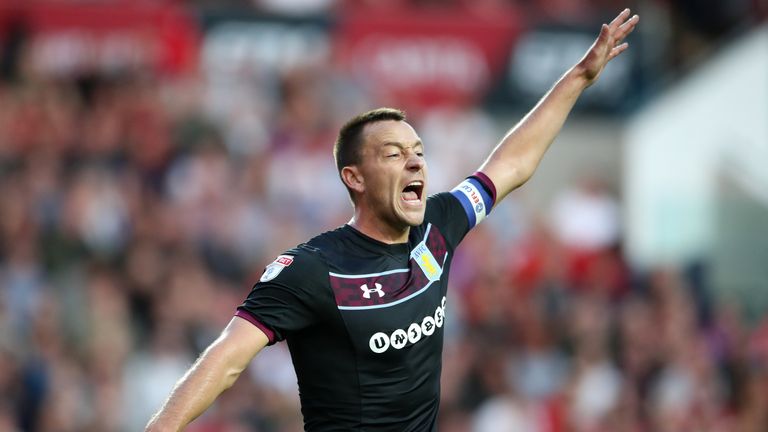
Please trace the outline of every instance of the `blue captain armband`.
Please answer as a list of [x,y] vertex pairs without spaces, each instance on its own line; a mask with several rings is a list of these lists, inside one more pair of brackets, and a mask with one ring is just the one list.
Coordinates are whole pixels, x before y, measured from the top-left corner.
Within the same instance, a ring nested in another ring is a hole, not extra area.
[[469,229],[471,229],[481,222],[490,212],[494,204],[495,189],[489,178],[482,173],[478,173],[466,179],[451,191],[451,194],[457,198],[461,204],[467,216],[469,223]]

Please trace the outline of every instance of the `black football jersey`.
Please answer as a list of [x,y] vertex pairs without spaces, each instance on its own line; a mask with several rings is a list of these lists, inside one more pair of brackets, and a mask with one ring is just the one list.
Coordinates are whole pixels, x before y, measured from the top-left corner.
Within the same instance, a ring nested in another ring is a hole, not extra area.
[[454,250],[467,232],[487,215],[493,204],[495,191],[487,178],[480,173],[467,179],[451,192],[428,197],[424,223],[411,228],[407,244],[385,244],[367,236],[348,225],[322,234],[280,256],[269,265],[236,314],[264,330],[271,343],[287,340],[297,376],[306,431],[357,430],[364,431],[436,431],[440,389],[441,358],[445,323],[450,315],[447,282]]

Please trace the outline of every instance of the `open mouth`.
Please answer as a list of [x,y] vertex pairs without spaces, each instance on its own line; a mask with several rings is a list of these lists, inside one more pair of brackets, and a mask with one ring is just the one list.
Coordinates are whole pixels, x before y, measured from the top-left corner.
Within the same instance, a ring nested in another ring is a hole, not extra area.
[[401,193],[401,198],[405,201],[409,203],[417,203],[421,201],[424,185],[423,181],[412,181],[405,187]]

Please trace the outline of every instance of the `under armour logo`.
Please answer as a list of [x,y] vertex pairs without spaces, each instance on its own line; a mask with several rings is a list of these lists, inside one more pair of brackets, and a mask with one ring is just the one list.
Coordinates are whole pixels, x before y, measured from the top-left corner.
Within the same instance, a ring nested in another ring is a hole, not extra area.
[[375,287],[374,289],[369,289],[367,285],[368,284],[363,284],[360,288],[363,292],[363,297],[367,299],[371,299],[371,293],[374,292],[378,293],[379,298],[383,297],[385,293],[384,293],[382,289],[382,285],[378,283],[374,283]]

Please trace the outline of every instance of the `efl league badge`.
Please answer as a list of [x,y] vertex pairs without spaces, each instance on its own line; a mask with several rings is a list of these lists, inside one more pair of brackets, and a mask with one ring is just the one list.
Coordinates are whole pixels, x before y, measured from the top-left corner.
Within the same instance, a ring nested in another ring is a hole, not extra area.
[[293,263],[293,257],[288,255],[279,255],[277,259],[267,266],[266,267],[260,279],[260,282],[266,282],[271,280],[278,276],[283,269]]

